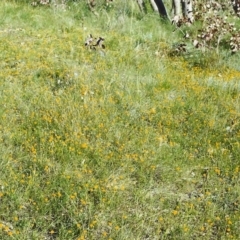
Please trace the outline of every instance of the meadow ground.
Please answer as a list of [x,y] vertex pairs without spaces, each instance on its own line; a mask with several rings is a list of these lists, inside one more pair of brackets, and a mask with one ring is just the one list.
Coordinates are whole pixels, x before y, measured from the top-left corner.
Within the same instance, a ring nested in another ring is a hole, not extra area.
[[[67,12],[57,8],[33,8],[28,4],[24,5],[2,0],[0,6],[0,166],[0,239],[32,239],[71,239],[75,240],[92,239],[183,239],[240,239],[240,217],[239,209],[240,199],[240,128],[239,124],[240,108],[239,98],[240,84],[239,55],[231,55],[226,52],[203,54],[193,50],[187,57],[169,55],[172,45],[179,37],[170,25],[160,22],[157,15],[150,14],[146,16],[135,15],[128,8],[113,12],[103,9],[98,17],[73,4]],[[88,33],[105,38],[106,49],[89,50],[83,45]]]

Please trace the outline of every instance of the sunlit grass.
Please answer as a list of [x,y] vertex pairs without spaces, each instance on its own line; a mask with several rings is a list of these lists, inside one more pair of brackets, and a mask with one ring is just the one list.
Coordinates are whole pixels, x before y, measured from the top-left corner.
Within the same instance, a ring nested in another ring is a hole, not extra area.
[[[98,19],[94,16],[84,16],[82,11],[74,9],[65,12],[55,9],[33,8],[6,2],[2,4],[1,12],[5,14],[0,26],[0,105],[0,154],[0,235],[2,239],[222,239],[239,239],[239,172],[240,168],[239,159],[239,84],[240,74],[237,69],[231,68],[218,59],[207,64],[195,60],[196,65],[179,57],[169,57],[168,52],[176,35],[158,21],[158,16],[146,17],[140,19],[132,18],[130,12],[118,12],[118,18],[113,19],[112,12],[104,11]],[[106,50],[92,51],[84,47],[84,40],[89,33],[105,38]]]

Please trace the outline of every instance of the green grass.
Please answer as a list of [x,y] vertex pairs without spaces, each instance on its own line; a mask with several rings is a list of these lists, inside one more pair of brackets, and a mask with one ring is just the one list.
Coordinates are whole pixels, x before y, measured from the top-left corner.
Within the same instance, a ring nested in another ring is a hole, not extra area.
[[[239,98],[239,58],[224,53],[204,55],[197,53],[190,60],[182,57],[169,57],[172,46],[179,38],[178,33],[173,33],[171,26],[160,22],[158,15],[140,16],[135,5],[121,5],[115,10],[102,9],[98,18],[87,12],[82,3],[74,4],[67,11],[51,8],[32,8],[28,5],[4,1],[0,5],[1,20],[0,25],[0,165],[0,239],[79,239],[227,239],[239,239],[240,217],[239,211],[240,197]],[[105,38],[106,50],[91,51],[83,46],[88,33]]]

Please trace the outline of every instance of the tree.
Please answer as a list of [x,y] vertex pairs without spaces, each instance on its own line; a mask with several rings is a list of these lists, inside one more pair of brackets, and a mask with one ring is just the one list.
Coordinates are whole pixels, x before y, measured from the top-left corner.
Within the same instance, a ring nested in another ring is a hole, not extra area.
[[[233,24],[226,20],[226,16],[225,12],[231,13],[234,11],[240,17],[240,0],[232,0],[229,2],[222,0],[214,1],[216,0],[171,0],[172,6],[171,17],[171,21],[183,35],[182,42],[178,44],[177,53],[185,52],[187,51],[186,46],[190,44],[195,47],[203,51],[216,49],[217,53],[220,46],[221,46],[230,48],[232,53],[237,53],[240,49],[240,35],[239,31]],[[165,0],[131,0],[137,2],[141,11],[147,12],[146,2],[149,1],[154,11],[159,12],[160,16],[165,19],[170,19],[164,3]],[[181,25],[191,25],[194,21],[194,16],[201,24],[200,28],[191,30],[191,34],[189,34],[187,28],[181,29]],[[96,0],[86,0],[90,9],[94,12]],[[115,0],[103,0],[107,4]],[[195,13],[193,13],[193,2],[194,4]]]
[[194,19],[193,14],[193,4],[192,0],[172,0],[172,7],[174,14],[173,22],[177,24],[182,18],[186,19],[189,23],[193,23]]
[[238,0],[231,0],[232,5],[235,13],[236,13],[239,18],[240,16],[240,1]]
[[[168,15],[166,9],[162,0],[149,0],[153,10],[157,12],[159,12],[160,16],[164,18],[168,18]],[[144,12],[146,12],[146,6],[144,0],[137,0],[137,2],[141,11]]]
[[168,15],[166,9],[162,0],[154,0],[155,3],[158,9],[160,16],[162,16],[164,18],[168,18]]
[[[187,19],[190,23],[192,23],[194,19],[193,16],[193,7],[192,0],[172,0],[172,10],[174,14],[173,20],[172,21],[176,24],[183,18]],[[151,5],[154,10],[159,12],[160,16],[164,18],[169,18],[167,13],[166,8],[162,0],[149,0]],[[146,7],[144,1],[145,0],[137,0],[137,2],[141,10],[142,11],[146,11]]]

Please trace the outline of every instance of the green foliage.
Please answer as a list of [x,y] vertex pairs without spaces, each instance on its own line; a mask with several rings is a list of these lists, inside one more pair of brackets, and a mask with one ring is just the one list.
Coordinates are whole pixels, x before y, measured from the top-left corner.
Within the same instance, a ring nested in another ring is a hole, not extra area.
[[[239,159],[239,90],[239,58],[219,49],[219,52],[199,51],[188,45],[185,54],[169,56],[173,45],[181,41],[181,32],[173,32],[173,26],[161,23],[157,14],[150,14],[139,19],[135,7],[123,1],[115,3],[127,8],[106,9],[99,7],[99,16],[92,14],[83,2],[70,3],[68,9],[54,8],[34,8],[29,5],[6,1],[0,3],[1,22],[0,27],[0,120],[0,239],[7,239],[200,239],[239,239],[240,164]],[[98,48],[92,50],[83,45],[89,33],[105,38],[106,49]]]

